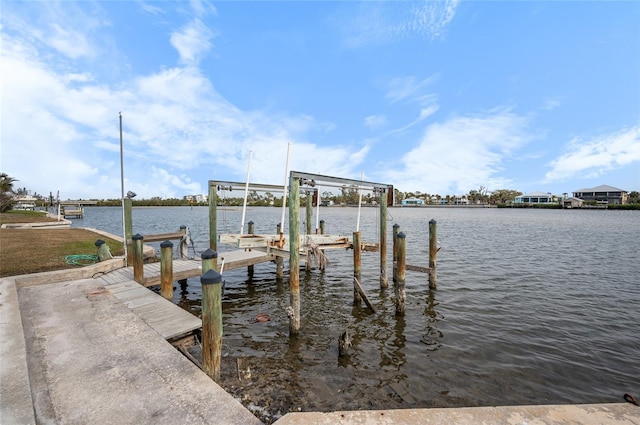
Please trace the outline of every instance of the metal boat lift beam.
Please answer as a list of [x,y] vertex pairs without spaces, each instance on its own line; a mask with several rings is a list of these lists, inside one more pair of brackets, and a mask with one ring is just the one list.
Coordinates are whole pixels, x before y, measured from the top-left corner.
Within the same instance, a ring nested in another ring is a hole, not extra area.
[[377,190],[381,190],[385,191],[393,187],[392,185],[358,180],[316,174],[294,171],[290,171],[290,179],[299,178],[301,186],[312,186],[321,185],[322,182],[331,183],[335,183],[344,185],[355,186],[361,189]]
[[[221,181],[217,181],[209,180],[209,187],[216,187],[217,190],[244,191],[245,189],[246,183],[237,182]],[[249,190],[253,191],[268,192],[273,192],[280,193],[284,192],[284,187],[281,185],[274,185],[254,183],[250,182],[248,186]],[[318,189],[312,188],[304,188],[304,190],[310,191],[315,191]]]

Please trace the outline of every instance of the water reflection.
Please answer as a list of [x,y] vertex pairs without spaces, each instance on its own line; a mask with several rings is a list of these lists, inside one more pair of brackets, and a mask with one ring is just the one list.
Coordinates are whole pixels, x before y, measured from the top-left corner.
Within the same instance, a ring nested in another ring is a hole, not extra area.
[[[380,290],[378,255],[363,255],[362,282],[375,307],[375,315],[363,305],[353,306],[353,265],[350,252],[329,251],[332,264],[323,271],[315,269],[301,273],[301,338],[293,342],[288,335],[289,282],[286,268],[284,278],[276,279],[275,264],[256,265],[253,276],[248,276],[247,269],[224,271],[227,289],[223,297],[224,344],[227,362],[241,357],[249,359],[253,377],[251,384],[234,382],[233,372],[224,376],[228,383],[253,392],[251,402],[274,406],[321,410],[509,404],[615,402],[636,383],[640,372],[640,347],[635,329],[623,324],[640,322],[640,292],[638,288],[640,240],[640,216],[637,212],[492,210],[488,209],[393,209],[394,220],[413,241],[426,241],[428,219],[436,219],[443,248],[438,255],[439,290],[429,292],[422,276],[408,275],[406,315],[396,318],[392,289]],[[207,209],[158,209],[134,210],[134,229],[140,233],[172,230],[182,223],[190,227],[196,247],[208,246]],[[174,302],[195,314],[200,315],[200,282],[190,278],[186,287],[175,284]],[[353,229],[353,209],[331,208],[323,216],[332,233],[350,234]],[[280,220],[277,209],[252,209],[247,219],[256,222],[256,231],[266,233]],[[119,209],[112,212],[113,229],[92,220],[110,209],[86,208],[83,226],[102,229],[118,235],[121,230]],[[343,361],[338,359],[338,336],[347,328],[352,336],[351,354]],[[418,243],[407,247],[407,263],[423,264],[428,253]],[[363,240],[375,240],[376,226],[363,226]],[[363,222],[374,221],[375,209],[364,209]],[[269,313],[272,322],[255,323],[258,313]]]

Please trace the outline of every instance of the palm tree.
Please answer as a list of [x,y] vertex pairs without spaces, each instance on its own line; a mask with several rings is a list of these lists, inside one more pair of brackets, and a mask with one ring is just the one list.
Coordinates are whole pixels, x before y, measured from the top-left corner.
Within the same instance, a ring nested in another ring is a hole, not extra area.
[[18,180],[11,177],[5,173],[0,173],[0,212],[4,212],[11,209],[13,197],[13,183]]

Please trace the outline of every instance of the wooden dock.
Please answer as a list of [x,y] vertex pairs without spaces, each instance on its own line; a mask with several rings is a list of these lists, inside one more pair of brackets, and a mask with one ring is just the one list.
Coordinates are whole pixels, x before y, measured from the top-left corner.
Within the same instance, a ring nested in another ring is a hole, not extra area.
[[[124,267],[106,273],[98,278],[107,290],[116,298],[120,300],[147,323],[152,328],[165,338],[169,340],[188,335],[202,326],[201,319],[197,317],[147,288],[160,283],[160,263],[144,264],[144,286],[133,280],[133,267]],[[228,252],[220,253],[218,257],[218,270],[224,265],[224,271],[244,267],[273,260],[274,256],[258,251],[235,250]],[[202,272],[201,260],[173,260],[174,281],[200,276]]]

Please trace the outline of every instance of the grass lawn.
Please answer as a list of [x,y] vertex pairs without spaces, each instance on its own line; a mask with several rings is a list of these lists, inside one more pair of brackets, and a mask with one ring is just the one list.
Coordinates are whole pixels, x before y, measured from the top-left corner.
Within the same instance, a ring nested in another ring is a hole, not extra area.
[[[65,259],[66,255],[83,254],[97,254],[97,249],[94,242],[98,239],[105,240],[111,249],[113,255],[122,254],[121,243],[117,241],[84,229],[72,228],[63,228],[61,229],[0,229],[0,277],[11,276],[57,270],[75,268],[80,266],[67,264]],[[40,213],[29,211],[12,211],[0,214],[0,224],[54,221],[58,220],[45,217]]]

